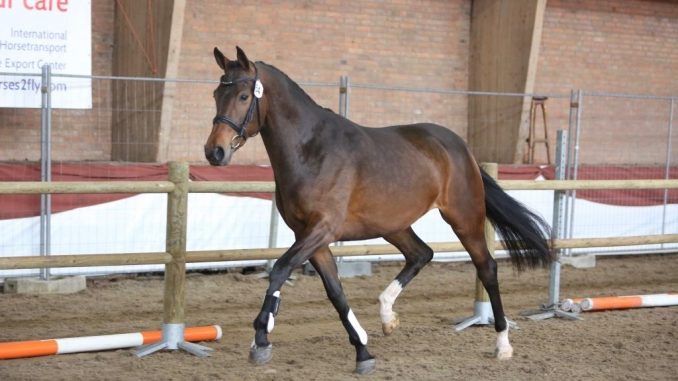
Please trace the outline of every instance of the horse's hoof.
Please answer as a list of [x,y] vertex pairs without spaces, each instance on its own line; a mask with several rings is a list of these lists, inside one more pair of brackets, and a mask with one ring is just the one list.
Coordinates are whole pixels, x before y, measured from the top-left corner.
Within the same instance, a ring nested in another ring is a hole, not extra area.
[[513,355],[513,349],[510,345],[505,347],[500,348],[496,348],[495,352],[497,360],[506,360],[510,359]]
[[366,375],[370,374],[374,372],[376,368],[376,359],[372,358],[374,359],[370,359],[362,361],[356,362],[356,366],[355,373],[361,375]]
[[272,344],[267,345],[269,346],[263,347],[257,347],[256,345],[252,345],[250,349],[249,357],[249,361],[254,364],[259,365],[265,364],[271,360],[272,356]]
[[400,323],[399,317],[398,317],[397,313],[394,313],[394,317],[393,318],[390,322],[386,323],[382,323],[382,330],[385,336],[387,336],[391,334],[399,327]]

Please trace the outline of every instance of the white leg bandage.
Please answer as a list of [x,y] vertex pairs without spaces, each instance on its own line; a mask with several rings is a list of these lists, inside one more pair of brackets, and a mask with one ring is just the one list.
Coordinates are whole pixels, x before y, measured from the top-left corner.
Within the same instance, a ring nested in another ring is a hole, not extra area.
[[499,359],[506,359],[511,358],[513,353],[513,349],[510,344],[508,335],[509,331],[508,321],[507,326],[505,330],[498,333],[496,345],[496,357]]
[[366,345],[368,341],[368,337],[366,332],[361,326],[356,317],[351,309],[350,308],[347,316],[349,322],[358,335],[360,340],[361,344]]
[[267,333],[271,333],[274,327],[274,315],[271,313],[269,313],[269,315],[267,325]]
[[395,301],[401,292],[403,288],[398,280],[393,280],[389,285],[379,296],[380,306],[380,314],[382,323],[387,323],[391,322],[394,318],[394,314],[392,308]]
[[[270,312],[268,317],[267,328],[267,333],[271,333],[274,328],[275,323],[274,314]],[[272,294],[277,298],[280,298],[280,291],[276,291]]]

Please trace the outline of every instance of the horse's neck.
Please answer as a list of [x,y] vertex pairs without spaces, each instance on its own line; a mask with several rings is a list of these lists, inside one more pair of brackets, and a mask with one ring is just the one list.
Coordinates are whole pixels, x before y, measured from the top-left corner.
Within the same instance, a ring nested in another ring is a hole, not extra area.
[[272,76],[276,82],[268,101],[268,109],[264,127],[261,131],[261,135],[274,171],[278,172],[275,176],[280,176],[282,171],[287,172],[297,170],[303,170],[304,162],[300,146],[312,137],[312,128],[325,117],[327,112],[320,107],[308,97],[293,93],[292,88],[297,85],[285,83],[290,80],[275,72]]

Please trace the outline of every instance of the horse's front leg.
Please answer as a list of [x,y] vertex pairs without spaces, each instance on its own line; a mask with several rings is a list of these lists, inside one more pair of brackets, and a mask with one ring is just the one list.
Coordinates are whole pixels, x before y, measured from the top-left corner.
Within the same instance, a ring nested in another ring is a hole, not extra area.
[[268,339],[268,334],[272,332],[278,312],[281,299],[280,290],[285,281],[288,279],[293,269],[307,260],[319,247],[326,246],[331,238],[326,234],[320,231],[316,230],[298,239],[275,263],[269,275],[269,286],[266,292],[263,304],[260,312],[254,320],[253,325],[255,332],[255,337],[250,349],[249,360],[256,364],[263,364],[268,362],[272,357],[272,346]]
[[355,372],[359,374],[368,374],[374,372],[376,365],[376,361],[373,356],[369,353],[367,347],[368,337],[366,332],[361,326],[347,302],[338,274],[336,263],[328,247],[322,247],[309,259],[322,279],[328,297],[337,311],[342,322],[349,336],[349,340],[356,350],[356,365]]

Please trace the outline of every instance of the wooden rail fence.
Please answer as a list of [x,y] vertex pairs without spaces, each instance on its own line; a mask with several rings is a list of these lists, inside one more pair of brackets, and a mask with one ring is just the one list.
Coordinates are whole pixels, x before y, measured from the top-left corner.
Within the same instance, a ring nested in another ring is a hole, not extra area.
[[[168,181],[56,182],[0,182],[0,194],[83,193],[168,193],[166,252],[106,254],[0,257],[0,269],[17,269],[132,265],[151,264],[164,264],[166,269],[165,282],[165,323],[182,323],[183,319],[185,269],[186,263],[243,260],[259,260],[276,259],[285,252],[285,248],[248,249],[197,251],[186,252],[187,199],[189,193],[273,192],[275,188],[274,182],[188,182],[188,163],[170,162]],[[554,180],[544,181],[522,180],[497,181],[505,190],[656,189],[678,188],[678,180]],[[561,239],[553,241],[554,248],[572,248],[618,246],[670,243],[678,243],[678,233],[664,235],[576,239]],[[338,257],[395,254],[400,252],[392,245],[348,245],[332,247],[333,254]],[[465,250],[459,242],[430,243],[433,252],[456,252]],[[503,249],[502,241],[498,241],[492,246],[497,249]]]
[[[188,174],[176,173],[188,165],[184,163],[169,163],[169,177],[178,181],[119,181],[97,182],[0,182],[0,194],[80,193],[166,193],[175,195],[168,199],[168,240],[174,242],[178,239],[185,240],[185,237],[171,237],[175,234],[185,234],[186,226],[171,229],[174,210],[183,210],[174,204],[185,203],[188,193],[223,193],[274,192],[275,186],[273,182],[228,182],[210,181],[188,182]],[[156,264],[168,264],[173,260],[168,247],[167,252],[103,254],[60,255],[43,257],[33,256],[0,257],[0,269],[17,269],[133,265]],[[553,180],[545,181],[523,180],[499,180],[499,185],[506,190],[528,190],[659,189],[678,188],[678,180]],[[554,241],[554,248],[573,248],[619,246],[671,243],[678,243],[678,234],[662,235],[575,239],[560,239]],[[260,249],[235,249],[185,252],[185,263],[243,260],[259,260],[276,259],[285,252],[286,248],[262,248]],[[333,254],[338,257],[352,256],[398,254],[398,250],[390,244],[379,245],[349,245],[332,247]],[[465,250],[459,242],[429,243],[435,252],[456,252]],[[496,241],[494,248],[502,249],[504,244],[500,241]],[[182,189],[177,190],[177,184],[184,184]]]

